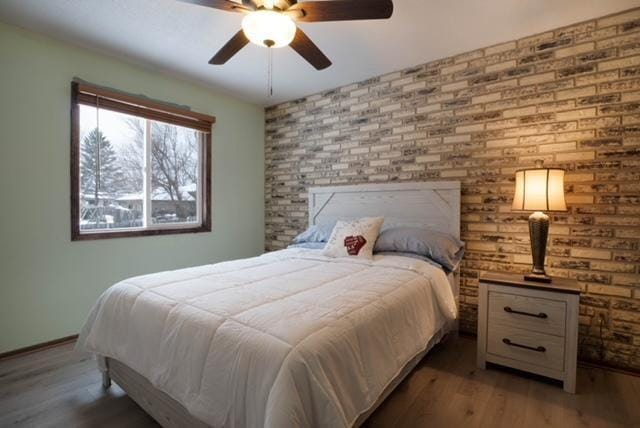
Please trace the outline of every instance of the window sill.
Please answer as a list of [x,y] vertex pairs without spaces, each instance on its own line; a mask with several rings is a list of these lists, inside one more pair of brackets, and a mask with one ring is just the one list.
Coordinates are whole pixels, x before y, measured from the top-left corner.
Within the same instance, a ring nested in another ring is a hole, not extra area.
[[126,231],[123,230],[111,232],[93,232],[85,233],[75,230],[72,231],[71,241],[82,241],[97,240],[121,238],[168,235],[194,233],[198,233],[211,232],[211,225],[200,225],[202,226],[191,227],[161,228]]

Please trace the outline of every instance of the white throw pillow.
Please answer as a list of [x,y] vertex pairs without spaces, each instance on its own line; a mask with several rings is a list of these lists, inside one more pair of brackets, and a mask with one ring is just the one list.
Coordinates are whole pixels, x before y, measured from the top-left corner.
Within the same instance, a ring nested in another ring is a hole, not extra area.
[[351,221],[338,221],[335,226],[327,243],[322,254],[329,257],[345,257],[352,256],[372,259],[373,255],[373,248],[384,220],[384,217],[373,217],[369,218],[362,218]]

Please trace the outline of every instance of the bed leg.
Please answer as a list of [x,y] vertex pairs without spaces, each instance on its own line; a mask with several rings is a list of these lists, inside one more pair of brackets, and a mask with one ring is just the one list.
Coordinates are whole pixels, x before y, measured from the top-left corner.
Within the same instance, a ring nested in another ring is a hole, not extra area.
[[97,358],[98,367],[101,373],[102,377],[102,387],[107,390],[111,385],[111,379],[109,369],[109,363],[107,358],[103,356],[98,355]]
[[100,374],[102,374],[102,386],[105,390],[106,389],[110,388],[111,384],[111,378],[108,371],[104,371]]

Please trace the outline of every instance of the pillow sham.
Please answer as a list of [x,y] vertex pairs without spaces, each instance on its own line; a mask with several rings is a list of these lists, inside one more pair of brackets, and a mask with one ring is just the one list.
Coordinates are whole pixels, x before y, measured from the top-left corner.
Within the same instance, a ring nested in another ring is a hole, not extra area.
[[323,255],[330,257],[346,257],[351,256],[372,259],[373,255],[373,248],[381,227],[384,220],[382,217],[367,217],[349,221],[338,221],[332,232],[323,252]]
[[293,240],[293,244],[299,244],[317,242],[326,242],[328,241],[336,222],[330,222],[328,223],[324,223],[313,225],[308,228],[304,231],[296,236]]
[[452,271],[457,268],[464,254],[464,243],[458,239],[449,234],[430,229],[411,227],[394,227],[383,231],[378,238],[375,244],[374,252],[397,252],[417,254],[431,259],[441,265],[447,270]]

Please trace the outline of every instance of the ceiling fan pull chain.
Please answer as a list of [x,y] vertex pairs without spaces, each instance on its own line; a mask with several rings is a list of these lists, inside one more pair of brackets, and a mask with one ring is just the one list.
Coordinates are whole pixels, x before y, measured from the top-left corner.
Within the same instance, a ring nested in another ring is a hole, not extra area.
[[268,96],[271,97],[273,96],[273,57],[272,48],[269,47],[267,50],[268,50]]

